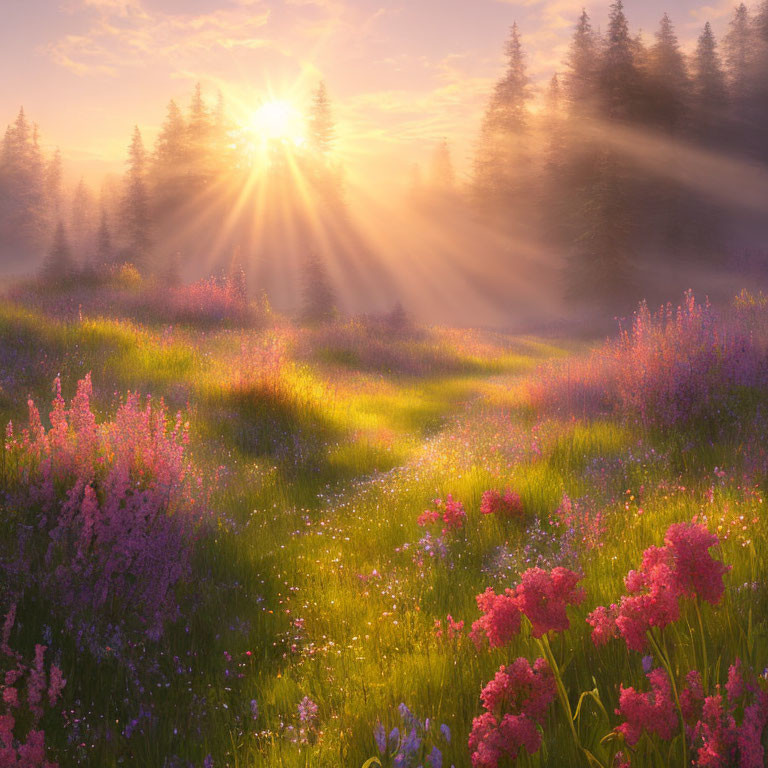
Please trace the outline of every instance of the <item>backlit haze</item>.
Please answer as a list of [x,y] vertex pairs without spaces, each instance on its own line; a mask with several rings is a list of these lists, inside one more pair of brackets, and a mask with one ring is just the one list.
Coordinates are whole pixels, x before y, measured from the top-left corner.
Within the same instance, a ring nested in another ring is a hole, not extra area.
[[[338,122],[338,150],[351,175],[375,173],[378,186],[403,184],[410,167],[443,136],[451,141],[458,171],[466,173],[479,122],[490,89],[504,68],[503,43],[514,20],[519,23],[532,79],[542,82],[559,70],[576,20],[584,4],[579,0],[283,0],[2,0],[0,116],[8,124],[22,104],[41,128],[45,145],[61,147],[67,172],[96,184],[103,172],[121,171],[132,125],[140,125],[150,146],[163,118],[165,103],[172,97],[185,106],[196,81],[212,99],[218,90],[247,117],[264,100],[283,99],[301,108],[319,79],[327,81]],[[663,11],[671,13],[682,43],[690,45],[708,18],[718,32],[725,27],[734,2],[703,4],[694,0],[631,2],[626,10],[633,28],[652,34]],[[605,24],[608,2],[599,0],[588,5],[595,28]]]

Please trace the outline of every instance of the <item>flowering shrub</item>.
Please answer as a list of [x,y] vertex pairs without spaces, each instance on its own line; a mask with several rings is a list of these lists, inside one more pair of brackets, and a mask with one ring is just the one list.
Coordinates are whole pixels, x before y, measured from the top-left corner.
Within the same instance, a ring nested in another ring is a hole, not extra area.
[[44,659],[46,646],[36,644],[34,661],[29,665],[23,664],[21,655],[11,649],[10,636],[15,622],[16,606],[12,605],[6,615],[0,640],[0,671],[2,678],[0,689],[2,696],[2,713],[0,717],[0,766],[23,768],[57,768],[57,764],[46,760],[45,733],[39,726],[46,706],[55,706],[66,683],[60,669],[55,665],[51,665],[47,676]]
[[601,645],[614,637],[622,637],[630,649],[642,652],[648,646],[647,634],[652,627],[663,628],[679,619],[681,598],[701,599],[714,604],[718,603],[724,591],[723,576],[730,568],[711,556],[708,550],[718,544],[717,537],[700,524],[682,523],[670,526],[666,534],[664,547],[650,547],[645,551],[640,569],[628,573],[624,582],[629,594],[622,597],[618,605],[596,608],[586,620],[593,628],[592,638],[596,645]]
[[519,658],[509,665],[501,668],[482,691],[481,696],[485,713],[474,719],[468,745],[472,753],[472,763],[475,768],[498,768],[505,759],[515,760],[522,747],[530,754],[537,752],[541,745],[541,735],[539,727],[543,726],[549,707],[556,695],[556,687],[554,677],[546,661],[542,658],[537,659],[532,668],[526,658]]
[[529,394],[535,406],[549,409],[566,407],[569,412],[587,415],[615,410],[646,425],[681,428],[701,421],[732,415],[744,390],[759,391],[768,383],[768,365],[759,340],[754,336],[755,324],[748,313],[738,313],[727,319],[717,314],[708,303],[699,304],[690,290],[675,311],[670,304],[653,315],[645,303],[641,304],[629,328],[621,331],[617,341],[610,342],[579,363],[550,369],[530,383]]
[[176,587],[188,577],[194,534],[204,515],[198,499],[199,479],[192,474],[185,452],[187,429],[179,415],[169,431],[164,404],[143,403],[137,395],[129,395],[120,405],[113,421],[98,424],[90,405],[92,390],[89,376],[78,383],[77,393],[68,407],[63,400],[59,379],[50,417],[51,428],[46,431],[34,402],[29,402],[29,427],[17,436],[10,427],[5,450],[19,468],[13,494],[14,506],[30,509],[35,519],[21,518],[17,527],[16,556],[7,568],[19,594],[31,585],[47,594],[83,642],[98,648],[100,632],[109,627],[119,634],[134,627],[156,641],[167,623],[178,616]]
[[496,490],[489,490],[484,492],[482,496],[480,512],[484,515],[493,515],[505,519],[517,519],[522,518],[524,511],[520,495],[510,489],[507,489],[503,492]]

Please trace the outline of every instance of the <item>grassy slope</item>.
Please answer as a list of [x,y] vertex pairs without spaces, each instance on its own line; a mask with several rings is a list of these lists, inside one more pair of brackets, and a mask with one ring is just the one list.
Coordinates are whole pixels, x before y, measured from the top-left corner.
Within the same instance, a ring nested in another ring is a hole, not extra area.
[[[64,325],[7,307],[0,312],[0,338],[18,373],[0,392],[0,417],[20,419],[26,391],[47,403],[52,375],[62,372],[69,393],[78,377],[91,370],[101,409],[110,410],[117,394],[129,388],[164,396],[174,405],[190,404],[194,455],[210,470],[223,466],[213,500],[221,517],[231,519],[200,557],[199,611],[175,631],[161,665],[173,671],[175,654],[191,672],[169,678],[160,691],[146,691],[160,719],[118,750],[101,739],[76,750],[85,764],[161,766],[166,755],[178,754],[198,765],[209,752],[218,766],[358,766],[375,751],[370,730],[380,718],[388,728],[398,723],[394,709],[403,700],[417,713],[449,724],[455,735],[445,764],[469,765],[465,741],[473,718],[479,713],[479,691],[501,662],[519,655],[538,655],[529,640],[509,650],[479,655],[470,642],[437,641],[432,624],[449,613],[469,624],[478,616],[473,597],[488,586],[508,586],[539,551],[556,563],[561,545],[548,522],[564,492],[605,511],[604,545],[581,557],[589,596],[556,652],[572,660],[565,673],[574,692],[597,686],[612,709],[618,685],[641,681],[638,658],[617,643],[597,655],[580,618],[595,606],[617,599],[625,572],[639,562],[643,548],[660,541],[667,523],[703,514],[731,533],[721,555],[734,566],[724,604],[705,619],[711,668],[728,664],[736,653],[754,664],[768,657],[764,628],[756,625],[767,600],[764,590],[748,601],[736,585],[758,581],[766,566],[765,517],[760,490],[739,488],[738,473],[717,479],[712,468],[739,463],[732,446],[692,447],[661,436],[651,438],[617,423],[543,419],[528,410],[516,383],[543,358],[563,354],[566,349],[533,340],[496,339],[469,353],[456,333],[440,337],[441,352],[455,363],[442,372],[404,376],[355,369],[348,354],[324,354],[281,363],[279,372],[266,379],[243,373],[243,350],[265,344],[265,334],[170,332],[109,321]],[[436,497],[451,493],[466,503],[469,517],[466,540],[455,545],[451,564],[414,562],[413,544],[421,537],[415,518]],[[120,681],[85,663],[63,670],[72,681],[65,703],[72,707],[74,694],[95,704],[85,720],[125,720],[135,712],[135,702],[121,700]],[[479,500],[484,489],[509,485],[519,490],[530,515],[541,519],[540,534],[480,517]],[[319,703],[320,736],[312,745],[294,745],[281,732],[295,721],[296,705],[305,694]],[[544,749],[530,764],[565,765],[575,760],[564,730],[548,729]],[[683,630],[675,640],[683,670],[693,641]],[[45,620],[40,616],[26,628],[31,643]],[[249,700],[259,702],[260,718],[252,723]],[[692,634],[698,630],[693,616],[685,616]]]

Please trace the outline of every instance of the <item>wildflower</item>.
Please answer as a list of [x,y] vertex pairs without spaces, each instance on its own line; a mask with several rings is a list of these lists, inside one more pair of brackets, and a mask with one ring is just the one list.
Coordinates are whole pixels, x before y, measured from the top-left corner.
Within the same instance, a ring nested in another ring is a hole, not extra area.
[[443,758],[441,750],[434,746],[431,751],[427,758],[427,760],[431,768],[442,768],[443,762]]
[[688,597],[697,597],[716,605],[720,600],[724,591],[723,577],[731,568],[711,556],[708,550],[718,544],[718,537],[710,532],[702,524],[686,523],[670,525],[665,537],[665,543],[674,560],[675,579],[678,589]]
[[446,743],[450,743],[451,739],[451,732],[449,726],[445,724],[441,724],[440,729],[441,734],[446,742]]
[[470,636],[477,647],[481,647],[483,635],[486,638],[491,648],[501,647],[505,645],[519,632],[521,623],[521,613],[514,590],[507,588],[503,594],[498,595],[489,587],[485,592],[477,595],[476,599],[478,607],[483,613],[482,617],[473,623]]
[[677,729],[677,717],[670,683],[664,671],[659,668],[650,672],[647,676],[651,684],[651,692],[641,693],[632,688],[620,687],[619,706],[615,713],[626,719],[616,730],[624,735],[628,744],[633,747],[639,740],[644,731],[657,734],[662,739],[672,739]]
[[374,730],[374,738],[380,755],[384,755],[387,750],[387,741],[386,732],[383,725],[379,722]]
[[309,698],[306,695],[299,704],[298,707],[298,713],[299,719],[302,723],[309,724],[313,723],[317,717],[318,711],[318,705]]
[[618,615],[618,606],[614,604],[607,608],[603,606],[598,606],[593,612],[588,615],[586,620],[593,628],[591,637],[595,645],[599,646],[605,644],[611,639],[618,637],[618,630],[616,626],[616,619]]
[[562,567],[556,567],[550,572],[537,568],[532,568],[524,572],[515,593],[518,607],[531,622],[533,636],[538,638],[550,631],[566,631],[570,625],[566,612],[566,606],[578,604],[585,598],[584,590],[575,586],[581,577],[577,573]]
[[494,514],[499,517],[508,519],[521,517],[523,513],[523,507],[520,495],[510,489],[506,489],[503,493],[497,490],[489,490],[484,492],[482,496],[480,510],[482,515],[490,515]]
[[509,666],[502,667],[482,691],[481,697],[486,713],[474,719],[468,745],[472,753],[472,763],[475,768],[497,768],[505,758],[515,760],[522,746],[532,755],[541,747],[539,726],[543,725],[548,708],[556,694],[554,678],[545,660],[539,657],[532,668],[526,659],[519,658]]
[[259,713],[259,708],[258,703],[256,699],[252,699],[250,702],[250,709],[253,721],[254,720],[258,719]]

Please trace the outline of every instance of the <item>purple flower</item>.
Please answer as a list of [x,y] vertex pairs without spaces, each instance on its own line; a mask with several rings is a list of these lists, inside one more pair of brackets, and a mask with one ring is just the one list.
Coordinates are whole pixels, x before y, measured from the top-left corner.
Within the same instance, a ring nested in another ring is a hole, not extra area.
[[650,673],[653,668],[653,657],[650,655],[646,655],[642,657],[642,666],[643,670],[646,675]]
[[389,750],[394,752],[397,748],[399,743],[400,738],[400,734],[399,730],[396,726],[390,733],[388,738],[389,742]]
[[443,723],[440,727],[440,731],[446,743],[451,743],[451,732],[449,726]]
[[378,749],[380,754],[383,755],[386,751],[387,745],[387,741],[386,734],[384,726],[379,722],[374,730],[374,738]]
[[311,723],[316,719],[318,711],[318,705],[309,698],[306,695],[299,704],[298,707],[298,712],[299,718],[302,723]]
[[259,708],[258,703],[256,699],[252,699],[250,702],[250,708],[253,720],[256,720],[259,715]]
[[433,768],[442,768],[443,760],[442,752],[435,746],[434,746],[427,759],[429,764]]
[[203,762],[203,768],[213,768],[214,762],[211,754],[208,754],[205,758]]

